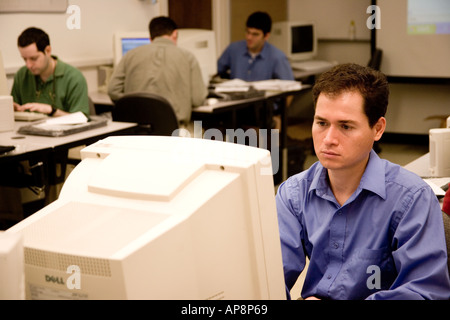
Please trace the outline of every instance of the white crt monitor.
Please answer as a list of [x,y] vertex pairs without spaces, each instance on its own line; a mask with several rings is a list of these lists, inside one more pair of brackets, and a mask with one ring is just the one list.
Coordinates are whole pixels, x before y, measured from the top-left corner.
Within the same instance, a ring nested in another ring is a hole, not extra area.
[[178,31],[178,36],[177,45],[193,53],[199,63],[205,85],[209,85],[210,79],[217,74],[217,58],[215,36],[214,31],[205,29],[193,29],[185,28],[187,29],[180,28]]
[[8,89],[6,72],[5,71],[2,55],[1,50],[0,52],[0,96],[5,95],[9,95],[10,93]]
[[[178,31],[177,45],[191,52],[196,58],[199,63],[205,85],[208,85],[210,80],[217,72],[217,59],[215,37],[214,31],[205,29],[198,29],[180,28]],[[148,30],[143,32],[119,32],[114,35],[114,52],[113,56],[114,61],[114,65],[117,65],[123,56],[130,50],[138,46],[148,44],[150,43],[149,34]]]
[[151,43],[148,30],[147,32],[137,32],[119,32],[114,34],[113,41],[113,63],[115,67],[118,64],[123,56],[130,50],[143,45],[149,44]]
[[270,154],[267,150],[238,144],[197,138],[146,136],[120,136],[106,138],[82,150],[82,160],[67,179],[57,200],[6,231],[23,235],[26,298],[33,299],[286,299]]
[[271,43],[284,52],[290,61],[311,60],[317,55],[317,39],[315,25],[313,22],[299,21],[296,22],[292,21],[286,21],[282,22],[277,22],[273,23],[269,41]]

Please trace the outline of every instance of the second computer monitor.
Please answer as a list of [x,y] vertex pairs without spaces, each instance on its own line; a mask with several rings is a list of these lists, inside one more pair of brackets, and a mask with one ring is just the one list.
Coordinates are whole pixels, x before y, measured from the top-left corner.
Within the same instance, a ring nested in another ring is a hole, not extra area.
[[289,60],[294,61],[313,59],[317,54],[317,39],[315,25],[313,22],[299,21],[286,21],[282,22],[277,22],[273,24],[271,34],[269,41],[285,53]]

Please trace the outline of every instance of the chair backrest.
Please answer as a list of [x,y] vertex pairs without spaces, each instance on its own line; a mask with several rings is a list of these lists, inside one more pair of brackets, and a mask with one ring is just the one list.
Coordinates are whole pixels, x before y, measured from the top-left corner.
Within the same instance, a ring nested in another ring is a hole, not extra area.
[[114,121],[133,122],[140,124],[136,130],[135,134],[171,136],[173,131],[179,128],[179,124],[174,111],[170,103],[164,97],[149,93],[131,93],[123,96],[114,103],[114,107],[112,111],[112,117]]
[[372,54],[370,61],[368,62],[368,66],[376,70],[380,70],[381,63],[382,59],[382,50],[380,49],[376,49]]

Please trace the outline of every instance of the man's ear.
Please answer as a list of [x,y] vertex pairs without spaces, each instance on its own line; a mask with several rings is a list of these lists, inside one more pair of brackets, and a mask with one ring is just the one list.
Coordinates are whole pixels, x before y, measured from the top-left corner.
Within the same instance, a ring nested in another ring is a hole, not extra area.
[[49,45],[47,45],[44,50],[44,53],[48,56],[52,55],[51,54],[51,46]]
[[172,41],[176,44],[177,44],[178,35],[178,31],[177,29],[173,31],[170,37]]
[[374,141],[376,141],[380,140],[386,128],[386,120],[384,117],[380,117],[377,122],[373,127],[375,135],[374,137]]

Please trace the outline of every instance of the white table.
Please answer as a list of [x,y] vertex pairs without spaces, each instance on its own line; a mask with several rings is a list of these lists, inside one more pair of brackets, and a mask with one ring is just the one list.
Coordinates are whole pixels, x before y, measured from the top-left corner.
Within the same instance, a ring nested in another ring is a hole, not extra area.
[[[87,130],[82,132],[60,137],[52,137],[20,134],[16,131],[22,126],[31,124],[27,122],[16,121],[14,125],[14,131],[0,132],[0,145],[11,145],[16,146],[14,150],[0,156],[0,164],[7,168],[7,164],[16,163],[26,160],[34,163],[43,162],[43,172],[45,181],[46,197],[47,197],[50,186],[54,186],[64,181],[66,169],[68,150],[74,147],[91,144],[110,135],[126,134],[128,129],[134,128],[137,124],[133,123],[120,122],[116,122],[108,120],[107,125],[102,127]],[[2,177],[0,177],[0,184],[6,181],[1,181]]]

